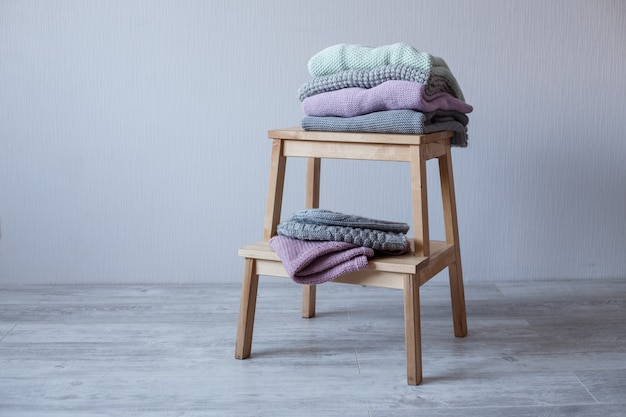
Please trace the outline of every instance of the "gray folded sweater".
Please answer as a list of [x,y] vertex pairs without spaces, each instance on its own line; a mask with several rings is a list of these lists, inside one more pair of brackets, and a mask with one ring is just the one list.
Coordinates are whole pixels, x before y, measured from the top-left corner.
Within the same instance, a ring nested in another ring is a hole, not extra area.
[[456,112],[438,112],[439,116],[433,117],[431,113],[423,113],[407,109],[374,112],[352,117],[341,117],[327,116],[323,117],[307,116],[302,119],[301,125],[304,130],[319,131],[384,133],[417,134],[426,134],[443,131],[454,131],[450,143],[454,146],[464,147],[468,146],[467,127],[467,116]]
[[288,221],[278,224],[278,234],[289,237],[302,240],[333,241],[352,243],[357,245],[371,248],[375,250],[392,252],[399,251],[405,251],[407,247],[407,236],[401,233],[386,232],[378,230],[358,228],[344,226],[326,225],[296,222],[297,221]]
[[399,233],[407,233],[410,227],[407,223],[396,222],[376,219],[355,215],[341,213],[318,208],[306,209],[298,211],[292,216],[291,220],[296,222],[326,225],[342,226],[356,228],[372,229],[381,231]]
[[459,84],[448,68],[437,67],[429,71],[406,65],[389,65],[367,70],[348,70],[328,75],[315,77],[301,86],[298,90],[298,96],[301,101],[310,96],[321,93],[352,87],[371,88],[389,80],[405,80],[419,83],[424,85],[426,94],[431,95],[442,92],[446,92],[463,101],[464,97]]

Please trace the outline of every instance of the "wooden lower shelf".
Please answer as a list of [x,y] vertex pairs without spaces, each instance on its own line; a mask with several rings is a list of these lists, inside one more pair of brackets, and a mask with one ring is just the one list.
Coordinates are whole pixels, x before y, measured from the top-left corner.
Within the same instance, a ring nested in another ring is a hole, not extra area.
[[[332,282],[389,288],[395,288],[402,289],[404,285],[403,278],[407,274],[419,276],[419,285],[424,284],[433,276],[455,261],[455,246],[439,241],[431,241],[431,255],[427,257],[416,257],[413,253],[396,256],[376,256],[368,259],[368,267],[361,271],[354,272],[335,278]],[[245,246],[239,249],[238,253],[240,257],[256,260],[255,265],[255,274],[282,277],[289,277],[278,256],[267,242],[257,242]]]

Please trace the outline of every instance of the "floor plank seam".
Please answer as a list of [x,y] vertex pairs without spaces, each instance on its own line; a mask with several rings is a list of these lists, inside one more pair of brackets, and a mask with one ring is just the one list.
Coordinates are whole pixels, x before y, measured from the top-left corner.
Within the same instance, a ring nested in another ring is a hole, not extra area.
[[596,403],[596,404],[600,404],[600,403],[597,399],[590,391],[586,386],[574,372],[570,370],[571,373],[585,390],[591,397]]
[[358,355],[356,347],[354,347],[354,349],[355,359],[358,371],[358,374],[361,375],[361,369],[358,357]]
[[[593,407],[603,405],[621,405],[619,404],[611,404],[595,403],[595,404],[575,402],[570,403],[566,402],[564,403],[542,404],[524,404],[502,405],[452,405],[448,404],[437,407],[420,407],[418,411],[439,411],[446,410],[450,411],[459,410],[509,410],[516,409],[520,410],[549,408],[558,409],[564,407],[580,407],[589,406]],[[414,411],[417,409],[410,407],[400,407],[393,410],[409,410]],[[507,415],[504,411],[501,415]]]
[[0,342],[2,342],[13,330],[18,325],[16,324],[15,324],[0,338]]

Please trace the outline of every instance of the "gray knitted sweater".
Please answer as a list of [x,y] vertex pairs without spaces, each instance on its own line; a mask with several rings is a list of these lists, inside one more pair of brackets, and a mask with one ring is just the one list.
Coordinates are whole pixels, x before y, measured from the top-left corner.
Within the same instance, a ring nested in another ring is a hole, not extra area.
[[295,213],[291,220],[278,224],[278,234],[292,238],[303,240],[332,241],[347,242],[381,251],[398,252],[406,251],[407,245],[407,239],[405,233],[410,229],[408,224],[368,218],[359,216],[343,214],[322,209],[307,209]]
[[301,122],[302,129],[314,131],[331,131],[354,132],[415,134],[426,134],[441,131],[454,131],[450,145],[464,147],[468,146],[467,127],[467,116],[456,112],[440,112],[439,117],[411,110],[404,109],[375,112],[352,117],[341,117],[327,116],[323,117],[313,116],[305,116]]

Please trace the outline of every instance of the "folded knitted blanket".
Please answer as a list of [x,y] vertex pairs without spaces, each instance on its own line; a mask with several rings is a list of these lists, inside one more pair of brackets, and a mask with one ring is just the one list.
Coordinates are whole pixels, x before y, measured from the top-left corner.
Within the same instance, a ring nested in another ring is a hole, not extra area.
[[374,249],[360,246],[351,243],[332,241],[313,241],[301,240],[279,235],[269,239],[269,244],[278,255],[286,270],[293,281],[302,284],[314,285],[323,283],[347,273],[365,269],[369,263],[367,257],[374,256]]
[[302,119],[301,125],[304,130],[321,131],[360,132],[375,133],[425,134],[443,131],[453,131],[454,135],[451,139],[451,145],[462,147],[468,146],[467,129],[467,116],[457,112],[434,112],[439,114],[436,118],[432,114],[423,113],[412,110],[386,110],[353,117],[328,117],[307,116]]
[[290,220],[290,221],[279,223],[277,234],[301,240],[330,241],[345,242],[378,250],[385,251],[405,251],[407,247],[407,236],[401,233],[386,232],[378,230],[343,226],[304,223]]
[[407,223],[395,222],[385,220],[381,220],[355,215],[340,213],[324,209],[315,208],[300,210],[293,214],[291,220],[297,222],[324,225],[344,226],[358,228],[372,229],[381,231],[397,233],[407,233],[410,227]]
[[408,65],[428,72],[434,67],[448,67],[444,60],[424,52],[420,52],[411,46],[404,43],[398,43],[377,47],[348,44],[339,44],[328,47],[317,53],[309,60],[308,67],[310,74],[315,77],[331,74],[351,69],[368,69],[388,65]]
[[463,93],[456,79],[449,69],[441,67],[434,68],[429,72],[422,69],[404,65],[389,65],[366,70],[348,70],[324,76],[316,77],[305,83],[298,89],[298,96],[301,101],[310,96],[320,93],[353,87],[371,88],[390,80],[402,80],[416,82],[424,85],[426,94],[430,96],[443,92],[448,93],[460,100],[464,101]]
[[422,112],[432,112],[438,110],[452,110],[464,113],[469,113],[473,110],[472,106],[458,99],[454,98],[451,94],[442,92],[429,96],[424,93],[425,86],[419,83],[402,80],[390,80],[371,88],[352,87],[318,94],[306,98],[301,102],[304,113],[309,116],[327,116],[350,117],[378,111],[404,109],[410,109]]

